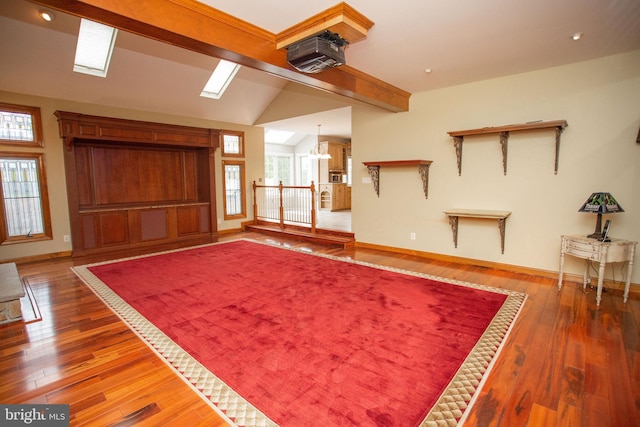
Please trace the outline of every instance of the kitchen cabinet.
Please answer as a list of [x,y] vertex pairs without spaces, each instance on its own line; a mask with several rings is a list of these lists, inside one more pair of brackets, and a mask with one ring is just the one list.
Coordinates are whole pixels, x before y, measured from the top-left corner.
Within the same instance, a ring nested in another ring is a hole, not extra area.
[[345,171],[344,158],[344,144],[329,142],[328,145],[328,153],[332,156],[328,161],[328,169],[331,171],[336,170]]
[[338,210],[351,209],[351,187],[350,187],[343,183],[333,184],[328,183],[324,184],[320,184],[319,189],[319,209],[334,211]]
[[329,159],[322,159],[318,160],[319,182],[330,182],[330,171],[338,171],[342,174],[346,173],[346,160],[347,144],[336,142],[326,141],[320,143],[320,152],[327,153],[332,157]]

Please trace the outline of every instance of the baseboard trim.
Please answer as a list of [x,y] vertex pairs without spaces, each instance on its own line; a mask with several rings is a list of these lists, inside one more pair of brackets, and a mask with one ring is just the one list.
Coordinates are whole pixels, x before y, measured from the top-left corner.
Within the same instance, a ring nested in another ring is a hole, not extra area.
[[223,230],[218,230],[218,235],[223,235],[239,233],[243,231],[244,231],[244,226],[243,224],[242,228],[227,229]]
[[26,264],[34,262],[50,261],[62,259],[67,258],[71,258],[73,252],[69,251],[63,251],[54,253],[42,254],[29,256],[17,258],[2,260],[3,263],[15,262],[17,265]]
[[[557,281],[559,272],[507,264],[448,255],[395,247],[360,242],[356,241],[355,246],[360,248],[378,250],[427,258],[440,261],[464,264],[468,264],[511,272],[552,279]],[[574,282],[582,285],[584,275],[564,272],[564,281]],[[617,281],[613,281],[605,279],[604,286],[608,288],[622,290],[624,289],[624,282]],[[640,284],[631,283],[630,288],[630,294],[636,294],[640,295]]]

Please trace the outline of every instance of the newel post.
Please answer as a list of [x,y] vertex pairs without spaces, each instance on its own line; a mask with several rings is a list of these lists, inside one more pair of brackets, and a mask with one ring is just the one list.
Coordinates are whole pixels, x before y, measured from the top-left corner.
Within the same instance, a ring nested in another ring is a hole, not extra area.
[[283,195],[283,184],[281,180],[279,183],[279,202],[280,222],[280,228],[284,230],[284,216]]
[[258,221],[258,215],[257,194],[257,185],[255,179],[253,182],[253,203],[254,221],[254,225],[257,225]]
[[310,189],[311,193],[311,232],[315,234],[316,228],[316,217],[315,196],[315,186],[313,181],[311,181]]

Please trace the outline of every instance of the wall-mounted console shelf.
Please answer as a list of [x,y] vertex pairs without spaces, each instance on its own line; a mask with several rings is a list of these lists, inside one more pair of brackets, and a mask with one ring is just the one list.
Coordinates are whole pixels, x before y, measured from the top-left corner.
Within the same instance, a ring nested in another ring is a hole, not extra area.
[[374,186],[374,190],[379,198],[379,173],[381,167],[408,167],[417,166],[423,183],[423,188],[426,199],[428,196],[429,168],[432,162],[428,160],[397,160],[393,161],[364,162],[362,163],[367,167],[368,172],[372,179]]
[[543,121],[531,122],[523,124],[517,124],[494,127],[488,127],[476,129],[447,132],[454,140],[454,144],[456,152],[458,169],[459,175],[461,175],[462,157],[462,144],[465,136],[471,136],[489,134],[499,134],[502,151],[503,167],[505,176],[507,172],[507,149],[510,132],[535,130],[544,129],[555,129],[555,162],[554,173],[557,174],[558,168],[559,149],[561,133],[568,125],[566,120],[557,120],[555,121]]
[[457,249],[458,233],[458,221],[459,217],[486,219],[493,219],[497,220],[500,233],[501,245],[501,250],[504,255],[504,244],[506,220],[511,213],[510,211],[488,210],[464,209],[452,209],[444,211],[444,213],[449,216],[449,222],[452,228],[454,244]]

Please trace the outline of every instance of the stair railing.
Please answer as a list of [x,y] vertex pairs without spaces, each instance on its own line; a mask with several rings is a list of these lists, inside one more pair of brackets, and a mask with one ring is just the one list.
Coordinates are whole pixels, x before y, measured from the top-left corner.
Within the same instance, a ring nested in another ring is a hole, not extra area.
[[310,186],[284,186],[281,180],[278,186],[257,185],[256,181],[253,181],[254,219],[254,224],[261,220],[279,223],[280,228],[284,229],[286,224],[310,226],[312,232],[316,232],[316,192],[313,180]]

